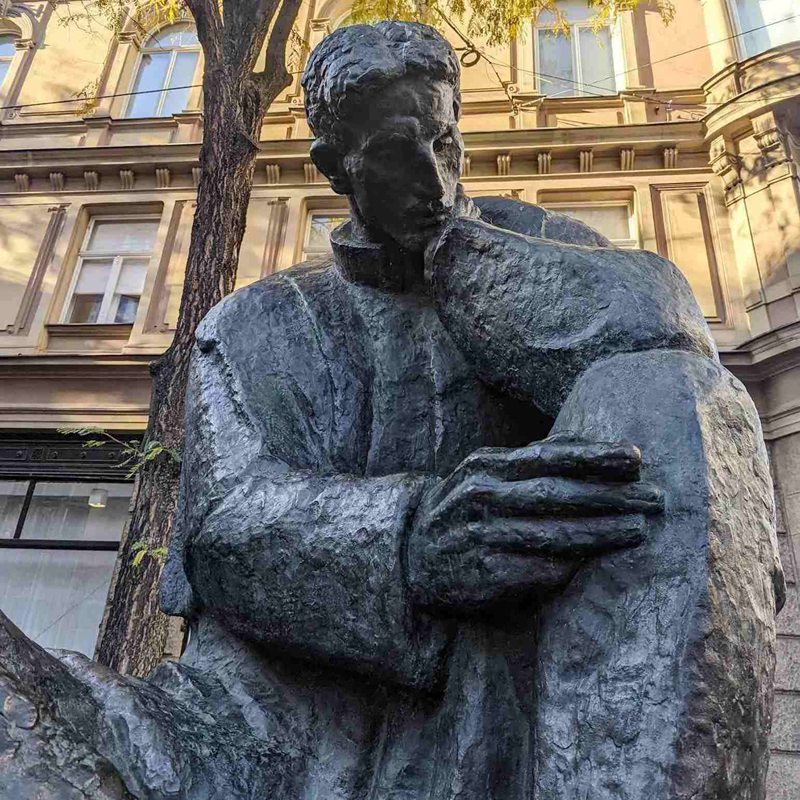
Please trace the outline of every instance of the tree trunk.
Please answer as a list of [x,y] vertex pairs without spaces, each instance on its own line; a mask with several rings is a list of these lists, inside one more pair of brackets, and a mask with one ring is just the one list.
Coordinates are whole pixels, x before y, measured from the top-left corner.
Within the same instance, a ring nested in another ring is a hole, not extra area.
[[[222,68],[206,70],[203,144],[200,155],[201,176],[177,329],[172,345],[152,366],[153,384],[146,441],[154,441],[180,452],[183,440],[184,397],[195,329],[207,312],[234,288],[239,251],[245,226],[263,112],[287,82],[266,99],[250,79],[240,80]],[[133,563],[135,542],[147,542],[148,551],[168,543],[177,500],[180,465],[166,453],[143,465],[138,474],[133,511],[121,548],[97,655],[98,660],[120,672],[141,676],[148,674],[163,657],[168,631],[168,618],[160,612],[158,585],[161,567],[160,559],[147,555],[137,567]]]

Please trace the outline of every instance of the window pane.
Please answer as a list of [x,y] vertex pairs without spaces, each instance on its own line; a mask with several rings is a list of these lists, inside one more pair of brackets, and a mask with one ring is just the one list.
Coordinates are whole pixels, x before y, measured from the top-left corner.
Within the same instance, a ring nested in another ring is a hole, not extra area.
[[6,60],[0,60],[0,86],[4,82],[7,74],[10,67],[10,61]]
[[70,323],[97,323],[103,298],[103,295],[75,295],[72,300],[67,320]]
[[92,656],[116,557],[116,551],[76,551],[9,549],[0,549],[0,607],[25,634],[44,647],[71,649]]
[[118,296],[116,311],[114,315],[114,323],[121,323],[132,324],[135,320],[139,304],[139,296],[125,295]]
[[13,537],[28,485],[28,481],[0,481],[0,538],[8,539]]
[[567,96],[577,94],[577,89],[572,59],[572,43],[570,39],[563,35],[546,30],[537,30],[537,43],[539,51],[539,85],[541,93],[548,96]]
[[129,483],[83,483],[37,482],[22,533],[22,539],[106,540],[118,542],[126,519],[133,485]]
[[154,245],[158,224],[158,220],[132,218],[114,221],[106,220],[96,220],[93,226],[91,236],[86,250],[114,254],[126,252],[151,252]]
[[161,94],[157,90],[164,88],[170,60],[172,55],[168,53],[148,53],[142,54],[132,91],[136,93],[130,99],[127,113],[127,117],[156,117],[158,104]]
[[616,93],[615,72],[610,30],[606,27],[595,32],[588,28],[577,28],[579,55],[581,65],[583,86],[579,87],[587,94]]
[[330,239],[330,232],[341,224],[348,220],[350,216],[342,215],[329,215],[315,214],[310,219],[308,236],[306,250],[308,254],[329,252],[331,250]]
[[80,267],[80,273],[75,288],[75,294],[99,294],[101,295],[105,292],[112,265],[112,259],[104,259],[102,260],[83,260]]
[[748,55],[755,55],[766,50],[800,38],[800,21],[796,15],[800,14],[800,3],[783,0],[737,0],[737,9],[741,31],[753,31],[742,36],[743,50]]
[[164,104],[161,112],[161,116],[167,116],[184,111],[187,105],[190,89],[186,87],[192,86],[198,56],[198,52],[177,53],[173,71],[170,81],[170,87],[179,87],[170,89],[166,94]]
[[171,49],[181,47],[188,47],[200,45],[195,29],[190,23],[169,26],[152,35],[147,41],[145,47],[147,49]]
[[16,53],[16,43],[14,37],[8,36],[2,36],[0,39],[0,57],[5,57],[9,59],[13,58]]
[[554,210],[577,219],[583,222],[601,233],[610,240],[631,239],[629,209],[627,205],[619,205],[591,205],[564,207],[559,207]]
[[149,259],[143,258],[128,258],[124,260],[120,273],[116,289],[117,294],[140,295],[143,289],[145,277]]

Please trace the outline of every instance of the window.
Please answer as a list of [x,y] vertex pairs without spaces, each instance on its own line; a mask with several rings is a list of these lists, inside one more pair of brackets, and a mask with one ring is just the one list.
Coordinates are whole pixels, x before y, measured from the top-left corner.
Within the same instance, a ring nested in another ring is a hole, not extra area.
[[157,217],[94,217],[90,222],[78,261],[64,314],[63,323],[132,323],[136,316],[147,269],[153,249],[159,221]]
[[741,54],[745,57],[752,56],[778,46],[800,39],[800,0],[732,0],[731,5],[732,14],[736,28],[742,34],[739,38]]
[[151,117],[167,117],[183,111],[187,104],[191,86],[197,81],[195,76],[200,55],[200,45],[194,28],[187,23],[167,27],[152,35],[145,43],[142,49],[132,88],[133,93],[128,103],[126,116],[134,118]]
[[552,12],[542,11],[536,20],[535,35],[535,61],[540,93],[552,97],[583,96],[614,94],[618,91],[616,73],[621,73],[624,69],[621,65],[620,49],[616,32],[606,25],[595,31],[590,20],[594,12],[583,0],[566,0],[557,4],[569,26],[569,37],[557,27],[557,19]]
[[324,254],[331,252],[330,237],[331,231],[349,219],[349,215],[345,212],[329,211],[331,212],[315,212],[309,215],[303,250],[303,258],[309,258],[315,255]]
[[16,41],[14,37],[6,35],[7,36],[0,36],[0,87],[3,84],[10,69],[13,60],[16,54]]
[[127,515],[133,484],[104,481],[72,481],[48,478],[0,479],[0,607],[23,632],[43,647],[76,650],[92,657],[112,574],[119,541]]
[[626,202],[605,202],[607,203],[548,205],[547,207],[581,221],[593,228],[605,236],[616,246],[624,248],[635,249],[640,247],[634,216],[631,204]]

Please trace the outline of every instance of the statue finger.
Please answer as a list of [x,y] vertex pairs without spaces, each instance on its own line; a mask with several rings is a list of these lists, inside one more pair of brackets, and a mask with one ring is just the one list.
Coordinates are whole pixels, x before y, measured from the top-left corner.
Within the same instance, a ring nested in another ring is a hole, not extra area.
[[483,472],[505,480],[522,480],[542,476],[553,476],[595,478],[609,482],[638,480],[642,454],[635,446],[625,443],[586,442],[574,440],[544,440],[517,449],[495,448],[484,448],[475,452],[462,463],[460,470],[463,475]]
[[577,559],[590,557],[601,553],[636,546],[643,541],[646,529],[646,517],[641,512],[615,516],[552,518],[511,518],[465,523],[463,531],[442,543],[442,551],[446,554],[461,552],[468,547],[508,553],[528,553],[559,558]]
[[608,514],[640,513],[651,514],[664,510],[663,492],[651,484],[639,483],[618,484],[582,481],[568,478],[548,477],[517,481],[501,481],[487,474],[469,477],[447,495],[433,512],[433,517],[442,520],[467,520],[484,519],[494,516],[510,517],[519,516],[600,516]]

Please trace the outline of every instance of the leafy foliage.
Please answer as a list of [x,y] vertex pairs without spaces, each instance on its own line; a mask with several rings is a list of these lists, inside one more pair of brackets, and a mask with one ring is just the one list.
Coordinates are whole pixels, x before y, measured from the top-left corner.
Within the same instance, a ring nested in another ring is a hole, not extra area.
[[180,464],[181,458],[179,453],[173,448],[168,447],[155,440],[142,441],[134,439],[130,440],[122,440],[109,433],[100,427],[93,426],[63,427],[57,429],[60,434],[83,436],[98,435],[102,438],[89,439],[83,443],[83,447],[90,448],[100,448],[112,441],[121,447],[122,459],[117,466],[129,466],[127,478],[131,479],[135,477],[145,464],[163,456],[169,458],[176,464]]
[[[437,27],[458,30],[453,26],[456,22],[462,27],[467,37],[484,40],[490,46],[506,42],[514,38],[521,38],[529,21],[536,18],[543,11],[550,11],[556,19],[556,28],[568,35],[568,26],[556,0],[472,0],[469,4],[464,0],[355,0],[350,19],[354,22],[370,22],[381,19],[413,20],[426,22]],[[587,0],[587,5],[593,12],[592,22],[597,27],[607,24],[622,12],[633,10],[643,2],[658,12],[665,22],[670,22],[674,15],[674,7],[671,0]]]

